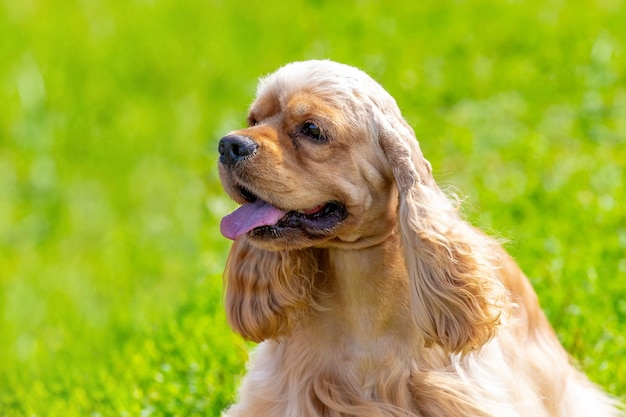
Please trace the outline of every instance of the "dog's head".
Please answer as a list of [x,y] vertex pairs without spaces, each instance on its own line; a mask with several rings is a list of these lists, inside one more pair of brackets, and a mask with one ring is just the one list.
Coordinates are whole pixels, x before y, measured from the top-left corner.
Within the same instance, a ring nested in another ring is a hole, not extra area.
[[361,247],[380,242],[391,232],[396,221],[397,193],[391,164],[385,151],[385,142],[407,139],[404,152],[414,161],[425,179],[430,178],[430,165],[422,157],[412,131],[402,118],[394,100],[380,85],[358,69],[329,61],[306,61],[287,65],[260,81],[256,99],[250,108],[247,128],[229,133],[219,141],[219,171],[224,188],[241,207],[222,221],[222,233],[232,239],[245,235],[254,244],[267,249],[294,249],[315,246],[340,246]]
[[330,61],[307,61],[287,65],[262,80],[248,116],[248,127],[228,134],[219,141],[219,171],[224,188],[241,207],[221,221],[223,235],[235,240],[228,262],[227,313],[232,326],[245,336],[257,341],[286,334],[298,317],[317,307],[316,281],[320,267],[314,248],[334,247],[356,249],[379,244],[393,234],[400,236],[405,266],[409,282],[415,323],[427,344],[438,344],[450,351],[465,352],[481,345],[492,337],[499,321],[502,300],[507,295],[497,277],[498,261],[493,242],[476,231],[459,217],[456,207],[437,186],[412,130],[403,118],[395,101],[381,86],[360,70]]

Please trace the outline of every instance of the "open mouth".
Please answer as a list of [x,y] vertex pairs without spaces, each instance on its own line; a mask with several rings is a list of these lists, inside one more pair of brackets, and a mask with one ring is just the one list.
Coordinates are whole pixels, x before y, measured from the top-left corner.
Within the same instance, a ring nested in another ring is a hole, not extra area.
[[296,210],[286,211],[276,207],[260,199],[248,189],[239,185],[238,190],[246,202],[232,213],[223,218],[220,227],[222,234],[226,237],[233,240],[242,235],[251,232],[256,236],[280,237],[290,230],[299,229],[312,236],[323,236],[329,233],[342,221],[348,216],[344,205],[335,201],[330,201],[305,210]]

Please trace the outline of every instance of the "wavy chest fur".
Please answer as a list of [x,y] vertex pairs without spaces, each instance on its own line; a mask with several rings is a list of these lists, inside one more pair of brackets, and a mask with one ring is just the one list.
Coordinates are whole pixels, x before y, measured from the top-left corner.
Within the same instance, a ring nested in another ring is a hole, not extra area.
[[[409,280],[402,260],[397,238],[393,235],[382,244],[357,251],[337,250],[318,250],[313,258],[301,258],[298,271],[282,270],[285,274],[264,275],[259,272],[269,266],[262,262],[248,262],[253,248],[244,244],[235,245],[236,281],[240,286],[229,304],[233,309],[231,320],[248,330],[275,331],[274,335],[258,345],[251,359],[248,373],[241,386],[240,397],[247,399],[228,409],[227,417],[258,415],[270,417],[387,417],[544,416],[561,414],[541,399],[548,391],[530,380],[546,381],[554,379],[553,371],[558,365],[567,366],[567,358],[555,357],[543,367],[550,372],[542,376],[543,370],[529,364],[534,352],[543,351],[538,357],[554,350],[555,340],[528,340],[523,351],[518,350],[518,325],[515,321],[500,328],[498,337],[478,351],[466,355],[446,353],[442,347],[435,345],[428,347],[412,319]],[[287,329],[274,324],[284,321],[287,310],[292,318]],[[274,258],[265,257],[266,262],[285,261],[284,254],[273,253]],[[559,398],[562,394],[550,393],[548,398]],[[297,281],[306,291],[297,290]],[[276,308],[280,299],[284,310]],[[563,381],[551,385],[563,387]],[[293,261],[281,265],[295,265]],[[316,307],[304,308],[304,304]]]
[[[433,396],[428,394],[443,380],[450,386],[451,393],[459,383],[435,370],[452,369],[449,357],[438,347],[426,349],[424,340],[416,329],[411,314],[408,276],[404,267],[398,237],[392,234],[384,243],[366,249],[352,250],[325,250],[317,254],[317,268],[323,271],[323,278],[315,280],[319,290],[317,310],[301,317],[288,334],[261,343],[254,352],[248,374],[241,388],[241,395],[247,398],[255,398],[255,414],[262,416],[333,417],[346,416],[456,416],[454,409],[466,409],[471,400],[460,389],[453,393],[443,407],[430,403]],[[229,416],[247,415],[253,410],[245,410],[241,404],[229,410]],[[476,416],[486,415],[476,409]]]

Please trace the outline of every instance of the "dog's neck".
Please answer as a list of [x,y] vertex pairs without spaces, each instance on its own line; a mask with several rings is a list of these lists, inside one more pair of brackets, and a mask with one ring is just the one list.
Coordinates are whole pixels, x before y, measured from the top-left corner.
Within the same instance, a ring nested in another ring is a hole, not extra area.
[[322,337],[330,337],[329,343],[353,344],[355,349],[365,352],[374,347],[367,345],[382,343],[386,340],[391,343],[398,337],[404,341],[397,345],[408,346],[407,338],[416,333],[410,330],[413,325],[411,318],[408,277],[404,269],[397,266],[403,265],[402,250],[398,236],[394,233],[378,245],[359,250],[339,249],[326,249],[324,271],[325,277],[323,291],[326,295],[322,305],[326,308],[305,324]]

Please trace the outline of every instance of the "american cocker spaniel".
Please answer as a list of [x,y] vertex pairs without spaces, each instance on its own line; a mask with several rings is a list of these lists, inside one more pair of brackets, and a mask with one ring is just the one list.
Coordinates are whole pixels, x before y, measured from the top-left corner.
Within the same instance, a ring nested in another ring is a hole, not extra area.
[[328,61],[307,61],[289,64],[261,80],[248,117],[248,128],[229,133],[219,141],[219,174],[225,190],[241,206],[222,220],[221,233],[234,240],[225,271],[225,303],[230,326],[245,338],[260,343],[254,351],[236,403],[224,412],[227,417],[336,417],[343,416],[514,417],[602,417],[619,415],[617,404],[574,368],[539,306],[536,295],[524,274],[496,241],[477,230],[460,217],[456,204],[437,186],[413,132],[391,96],[378,83],[356,68]]

